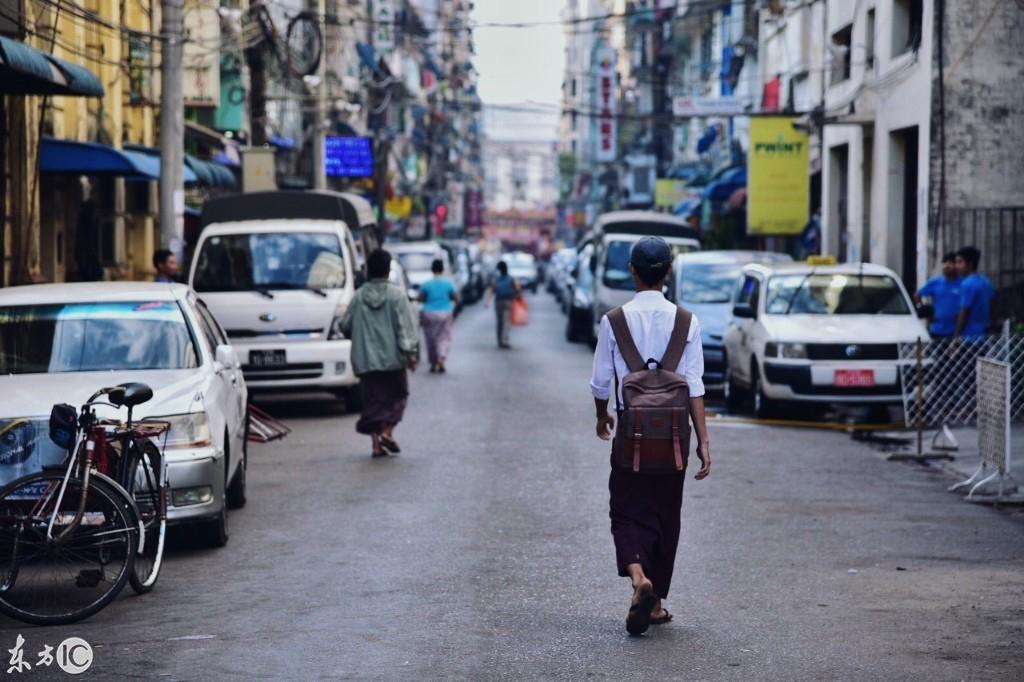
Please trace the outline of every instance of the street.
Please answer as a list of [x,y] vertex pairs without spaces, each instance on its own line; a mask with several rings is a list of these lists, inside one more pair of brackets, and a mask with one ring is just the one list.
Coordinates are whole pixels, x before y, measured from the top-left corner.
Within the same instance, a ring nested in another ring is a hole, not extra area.
[[531,296],[531,324],[513,331],[511,351],[494,348],[492,311],[475,305],[457,321],[449,375],[415,374],[408,417],[396,433],[405,451],[400,456],[371,461],[369,440],[354,433],[355,416],[315,396],[282,396],[260,403],[295,429],[285,441],[250,449],[248,506],[230,516],[231,543],[221,550],[193,549],[179,532],[154,592],[121,598],[88,621],[61,628],[36,628],[4,619],[1,636],[7,649],[21,633],[28,652],[76,635],[93,644],[95,659],[85,677],[165,679],[802,679],[1020,679],[1024,674],[1024,516],[963,503],[945,491],[946,480],[929,468],[892,464],[840,433],[732,424],[711,426],[714,469],[708,481],[687,480],[674,590],[666,603],[676,620],[633,639],[622,627],[631,592],[627,581],[617,577],[608,525],[608,446],[593,435],[589,349],[563,341],[564,319],[548,296]]

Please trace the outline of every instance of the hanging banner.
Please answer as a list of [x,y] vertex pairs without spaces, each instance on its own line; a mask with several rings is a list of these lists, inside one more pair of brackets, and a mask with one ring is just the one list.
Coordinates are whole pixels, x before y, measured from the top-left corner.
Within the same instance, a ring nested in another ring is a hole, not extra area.
[[753,117],[751,121],[747,205],[747,229],[749,234],[770,235],[793,235],[801,233],[809,219],[809,153],[808,134],[793,127],[794,119],[782,117]]
[[617,152],[616,107],[617,90],[616,75],[616,50],[607,46],[596,52],[597,76],[598,116],[598,128],[596,158],[597,162],[610,162],[616,160]]
[[393,0],[373,0],[373,46],[379,53],[388,52],[395,48],[395,26],[396,20]]

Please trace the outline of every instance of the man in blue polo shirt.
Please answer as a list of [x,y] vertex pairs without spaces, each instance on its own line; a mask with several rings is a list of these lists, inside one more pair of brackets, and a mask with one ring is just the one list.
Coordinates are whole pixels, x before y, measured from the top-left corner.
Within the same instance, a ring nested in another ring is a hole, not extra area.
[[994,296],[994,288],[987,277],[977,272],[980,261],[981,253],[975,246],[965,246],[956,252],[956,263],[958,271],[963,278],[960,285],[961,300],[954,337],[970,341],[979,340],[986,334],[990,325],[990,313],[991,303]]
[[950,338],[955,334],[958,315],[961,307],[961,292],[960,288],[961,280],[956,267],[956,253],[950,252],[943,257],[942,266],[942,273],[931,278],[915,293],[914,299],[919,305],[924,297],[931,297],[933,313],[929,328],[930,335],[936,338]]

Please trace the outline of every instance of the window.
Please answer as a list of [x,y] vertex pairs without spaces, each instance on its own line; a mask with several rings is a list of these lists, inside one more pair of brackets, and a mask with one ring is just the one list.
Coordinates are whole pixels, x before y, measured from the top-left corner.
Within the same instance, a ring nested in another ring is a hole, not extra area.
[[865,32],[865,66],[867,71],[873,71],[874,67],[875,53],[875,8],[867,10]]
[[572,97],[576,97],[577,93],[577,82],[575,78],[570,80],[570,89]]
[[680,302],[684,304],[716,304],[729,303],[732,299],[740,273],[740,267],[733,264],[687,264],[681,270],[679,276]]
[[346,271],[339,239],[335,233],[289,233],[261,233],[226,235],[211,237],[204,242],[198,259],[194,283],[195,290],[200,292],[269,290],[276,289],[340,288],[345,285]]
[[904,296],[895,280],[888,276],[847,274],[809,274],[805,275],[799,274],[776,275],[770,279],[767,290],[766,311],[771,314],[852,315],[910,315],[910,309]]
[[709,29],[702,34],[700,41],[700,76],[702,81],[708,80],[711,76],[713,68],[712,58],[713,38],[712,31]]
[[198,366],[198,357],[189,328],[177,302],[172,301],[81,303],[0,307],[0,374],[64,373],[71,372],[176,369],[190,369]]
[[204,337],[208,342],[211,355],[215,354],[217,346],[222,345],[228,345],[229,343],[219,326],[206,306],[201,302],[197,302],[195,307],[200,323],[200,329]]
[[922,35],[923,17],[923,0],[894,0],[892,8],[892,48],[891,53],[894,57],[910,50],[915,50],[919,47]]
[[850,52],[852,37],[852,24],[841,29],[832,35],[830,51],[832,60],[831,81],[833,85],[849,79],[851,75],[851,65]]

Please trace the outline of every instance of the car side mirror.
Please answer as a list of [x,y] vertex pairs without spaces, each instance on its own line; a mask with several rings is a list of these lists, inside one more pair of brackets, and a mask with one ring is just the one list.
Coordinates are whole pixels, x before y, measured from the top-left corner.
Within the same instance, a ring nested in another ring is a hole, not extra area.
[[229,345],[224,344],[222,345],[218,345],[215,350],[215,362],[219,364],[224,369],[233,369],[237,364],[237,358],[233,348]]
[[733,316],[737,318],[752,319],[757,318],[754,310],[749,303],[742,302],[744,303],[736,303],[733,307]]
[[921,304],[916,306],[916,313],[919,318],[924,319],[932,319],[934,316],[934,309],[932,305],[926,304]]

